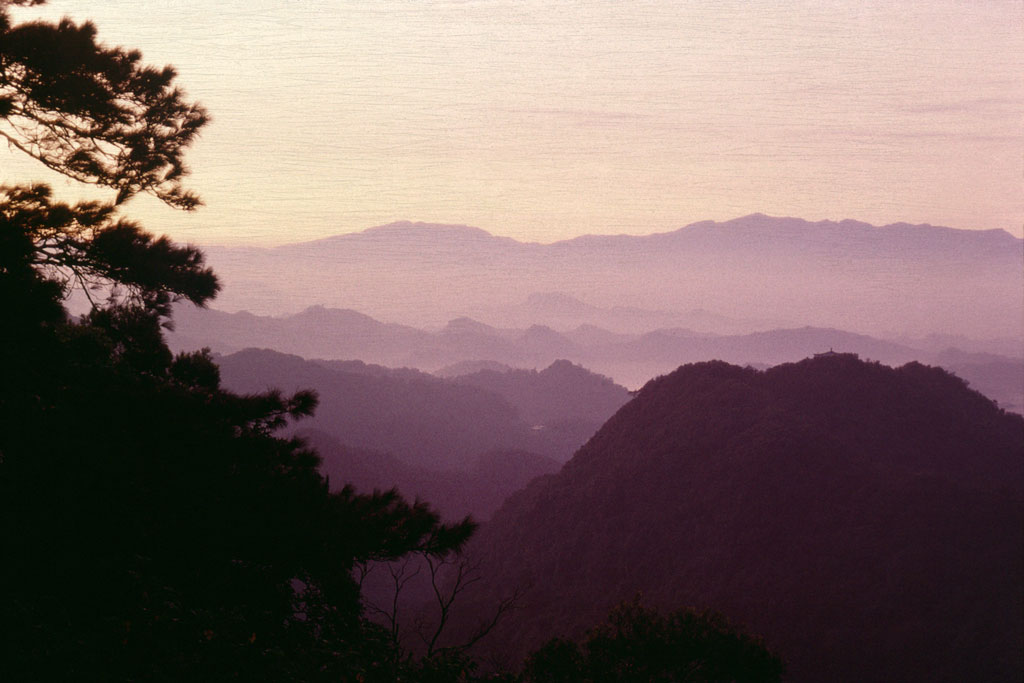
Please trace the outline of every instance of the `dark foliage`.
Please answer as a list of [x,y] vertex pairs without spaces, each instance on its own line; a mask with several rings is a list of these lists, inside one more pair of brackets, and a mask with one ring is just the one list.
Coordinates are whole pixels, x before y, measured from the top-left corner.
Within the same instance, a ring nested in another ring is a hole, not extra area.
[[[337,675],[398,660],[359,618],[358,590],[349,574],[357,561],[394,559],[413,550],[439,554],[460,546],[474,528],[469,522],[445,527],[425,504],[409,505],[392,492],[358,496],[348,488],[332,494],[318,471],[319,457],[297,441],[272,435],[287,419],[310,414],[317,401],[310,393],[235,395],[220,389],[218,367],[202,352],[173,357],[161,340],[159,306],[129,305],[98,308],[78,322],[64,318],[59,302],[61,287],[30,263],[4,258],[0,286],[18,315],[0,343],[0,533],[6,556],[0,579],[7,632],[0,655],[10,679],[103,678],[107,680],[308,679],[333,670]],[[0,205],[4,235],[20,229],[6,205]],[[27,303],[13,293],[38,293]]]
[[175,245],[165,237],[155,238],[130,221],[114,219],[114,206],[90,201],[73,205],[52,201],[49,188],[43,185],[0,187],[0,207],[4,227],[1,269],[13,276],[16,270],[25,278],[29,267],[43,276],[49,288],[59,287],[64,297],[76,286],[93,301],[98,291],[107,303],[128,304],[168,317],[173,301],[186,300],[201,306],[213,298],[220,288],[217,278],[204,264],[203,254],[196,247]]
[[643,681],[653,683],[676,683],[777,682],[781,680],[783,665],[780,659],[766,649],[760,641],[737,630],[720,614],[682,609],[665,616],[644,607],[637,599],[615,606],[605,622],[590,630],[581,646],[572,641],[558,638],[551,640],[527,657],[524,673],[525,683],[603,683]]
[[142,64],[140,52],[106,47],[96,41],[96,28],[92,23],[77,24],[66,18],[55,24],[36,21],[13,25],[7,11],[10,0],[0,3],[0,138],[59,173],[80,181],[117,189],[117,205],[139,192],[149,192],[170,205],[190,210],[200,203],[197,196],[183,188],[180,182],[188,172],[183,155],[209,117],[201,106],[188,100],[174,82],[175,72],[172,67],[154,68]]
[[[114,206],[98,203],[65,204],[53,201],[46,186],[23,185],[0,192],[0,296],[6,320],[0,340],[0,565],[0,677],[4,680],[180,681],[185,680],[395,680],[408,666],[379,628],[363,620],[352,569],[359,562],[393,560],[411,552],[444,557],[461,547],[475,527],[469,520],[446,526],[425,503],[409,504],[393,491],[359,495],[348,487],[332,493],[318,470],[320,458],[300,441],[274,435],[288,420],[310,415],[318,402],[309,391],[239,395],[221,389],[219,370],[206,352],[172,355],[161,337],[173,301],[183,299],[202,305],[219,289],[199,250],[175,245],[114,216]],[[206,119],[201,107],[185,102],[173,82],[174,70],[143,67],[138,53],[97,46],[94,27],[70,22],[11,25],[7,2],[0,2],[0,132],[10,144],[69,177],[116,188],[117,204],[138,191],[149,191],[174,207],[193,208],[198,200],[180,187],[182,153]],[[88,293],[99,287],[107,295],[79,320],[68,317],[61,301],[76,284]]]

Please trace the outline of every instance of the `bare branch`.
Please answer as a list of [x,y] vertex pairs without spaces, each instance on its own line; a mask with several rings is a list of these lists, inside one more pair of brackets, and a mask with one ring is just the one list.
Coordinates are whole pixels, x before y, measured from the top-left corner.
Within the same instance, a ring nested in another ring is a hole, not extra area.
[[440,647],[439,644],[451,619],[453,606],[458,598],[471,586],[482,580],[481,563],[470,559],[460,554],[453,553],[439,558],[426,555],[425,560],[430,572],[430,579],[437,610],[437,620],[429,634],[425,634],[421,624],[418,634],[426,647],[426,656],[430,657],[441,652],[466,651],[494,630],[503,617],[519,603],[520,592],[517,588],[512,595],[500,600],[491,617],[480,622],[467,639],[457,644]]
[[496,607],[491,619],[482,621],[474,632],[461,647],[463,649],[468,649],[474,646],[477,642],[491,633],[505,615],[509,612],[518,607],[522,595],[520,587],[514,587],[512,595],[501,599]]

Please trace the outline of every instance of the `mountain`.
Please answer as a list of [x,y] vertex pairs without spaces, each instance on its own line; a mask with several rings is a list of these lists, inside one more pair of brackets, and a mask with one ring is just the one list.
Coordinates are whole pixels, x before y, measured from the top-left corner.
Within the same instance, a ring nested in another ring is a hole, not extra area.
[[472,374],[477,373],[483,370],[488,370],[500,373],[514,370],[514,368],[496,361],[480,360],[468,360],[455,363],[436,370],[433,374],[439,377],[450,379]]
[[259,316],[243,311],[234,314],[184,305],[175,308],[175,331],[167,336],[172,348],[194,348],[206,346],[219,353],[231,353],[246,348],[270,348],[307,357],[322,357],[344,359],[358,358],[365,361],[394,365],[406,356],[409,350],[432,342],[429,333],[408,326],[384,323],[352,310],[311,306],[297,314],[283,317]]
[[898,364],[928,358],[927,354],[896,343],[831,328],[804,327],[793,329],[781,329],[742,335],[717,336],[681,329],[658,330],[624,342],[592,348],[583,358],[584,363],[610,375],[629,386],[639,386],[652,377],[669,372],[682,364],[714,359],[741,364],[761,364],[772,365],[799,360],[830,349],[854,353],[889,364]]
[[452,378],[454,382],[484,389],[501,396],[514,406],[522,417],[532,425],[545,425],[579,419],[594,423],[594,431],[631,398],[627,390],[606,377],[591,372],[566,360],[558,360],[542,371],[510,369],[502,372],[486,369]]
[[1004,409],[1024,415],[1024,359],[1007,357],[988,353],[970,353],[951,348],[937,354],[935,361],[969,383],[971,387],[996,401]]
[[510,494],[522,488],[535,477],[558,471],[560,463],[544,456],[520,451],[494,451],[480,455],[463,470],[439,470],[410,464],[390,454],[347,447],[340,443],[337,438],[321,430],[299,430],[299,435],[318,451],[323,460],[321,468],[334,489],[349,483],[361,492],[396,488],[408,499],[425,500],[447,520],[456,521],[468,515],[479,521],[486,521]]
[[384,374],[386,366],[407,366],[446,377],[471,373],[477,369],[543,368],[560,359],[580,364],[629,387],[639,387],[652,377],[669,372],[682,364],[712,359],[759,366],[795,361],[831,348],[854,353],[893,365],[915,360],[940,364],[952,370],[1005,407],[1020,412],[1024,409],[1024,358],[990,353],[949,351],[938,342],[954,340],[969,349],[1012,350],[1013,345],[999,340],[977,343],[965,337],[919,339],[925,349],[832,328],[808,327],[770,330],[738,335],[721,335],[682,328],[659,329],[645,334],[620,334],[585,324],[563,333],[539,324],[523,329],[497,328],[466,317],[454,319],[435,332],[379,321],[353,311],[327,309],[317,306],[292,316],[272,317],[183,307],[167,340],[173,350],[190,350],[206,346],[224,354],[250,347],[265,347],[306,357],[333,359],[349,365],[334,367],[350,372]]
[[485,370],[452,378],[453,382],[482,389],[503,397],[534,430],[553,442],[564,444],[563,450],[572,453],[598,430],[604,422],[631,398],[628,391],[608,378],[591,372],[566,360],[558,360],[544,370],[511,370],[504,372]]
[[761,371],[713,362],[685,366],[644,386],[559,472],[538,479],[511,497],[483,528],[468,549],[489,575],[461,618],[467,623],[511,585],[527,590],[523,604],[491,640],[513,658],[553,636],[577,637],[613,604],[641,592],[647,603],[667,611],[688,605],[717,609],[760,635],[786,659],[791,681],[1019,681],[1024,631],[1024,418],[1004,412],[946,371],[913,363],[894,369],[848,354],[831,354]]
[[907,346],[919,349],[936,354],[952,349],[973,353],[982,353],[1020,359],[1024,359],[1024,340],[1019,336],[983,339],[981,340],[963,335],[931,334],[923,337],[895,336],[892,340]]
[[503,326],[522,327],[538,324],[559,329],[586,327],[596,327],[619,333],[642,333],[661,328],[685,327],[704,332],[722,334],[739,334],[787,326],[782,321],[735,319],[700,308],[685,311],[655,310],[632,306],[617,305],[608,307],[593,306],[563,292],[536,292],[529,295],[525,301],[517,305],[508,305],[476,310],[473,315],[485,320],[500,321]]
[[[500,328],[535,323],[556,327],[596,324],[618,331],[611,310],[629,319],[629,331],[644,332],[660,327],[682,326],[722,334],[756,331],[752,328],[719,328],[721,321],[777,321],[771,327],[787,326],[782,321],[882,335],[966,334],[975,337],[1022,337],[1024,273],[1020,266],[1024,242],[1001,230],[973,231],[900,223],[879,227],[848,220],[814,222],[756,214],[724,222],[701,221],[672,232],[642,236],[586,236],[552,244],[522,243],[469,227],[418,223],[400,223],[316,241],[266,249],[208,247],[208,260],[226,284],[218,303],[228,309],[280,315],[317,303],[330,307],[365,311],[377,319],[400,320],[426,328],[465,315]],[[710,310],[722,319],[667,319],[661,314]],[[532,292],[540,294],[525,306],[555,317],[522,320],[523,298]]]
[[452,384],[425,374],[409,379],[340,371],[294,356],[267,350],[250,349],[216,359],[225,385],[236,392],[256,392],[278,387],[285,391],[314,388],[321,400],[315,415],[302,423],[301,427],[321,429],[333,435],[345,444],[357,448],[388,452],[409,463],[435,469],[463,468],[481,453],[500,448],[532,450],[533,445],[546,450],[548,445],[535,438],[528,426],[508,403],[496,395],[471,387]]
[[393,370],[351,361],[312,361],[270,350],[249,349],[217,358],[224,385],[237,392],[258,392],[276,388],[288,392],[300,389],[315,389],[321,401],[314,416],[299,424],[299,428],[321,430],[351,449],[386,452],[411,465],[431,470],[470,470],[483,454],[491,452],[529,452],[564,462],[628,397],[625,390],[596,375],[588,382],[589,372],[579,367],[567,372],[558,368],[541,373],[544,390],[565,397],[573,387],[589,387],[555,416],[537,422],[538,409],[528,410],[529,422],[522,413],[532,405],[544,405],[541,398],[520,394],[518,407],[496,391],[468,382],[447,380],[410,369]]

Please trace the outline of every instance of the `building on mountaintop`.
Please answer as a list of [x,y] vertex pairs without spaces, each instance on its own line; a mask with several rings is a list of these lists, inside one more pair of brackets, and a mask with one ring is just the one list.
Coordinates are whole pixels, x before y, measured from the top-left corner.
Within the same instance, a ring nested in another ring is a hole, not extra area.
[[836,352],[830,347],[829,351],[820,353],[815,353],[813,357],[816,358],[830,357],[843,356],[850,356],[854,358],[859,358],[859,355],[855,353],[845,352]]

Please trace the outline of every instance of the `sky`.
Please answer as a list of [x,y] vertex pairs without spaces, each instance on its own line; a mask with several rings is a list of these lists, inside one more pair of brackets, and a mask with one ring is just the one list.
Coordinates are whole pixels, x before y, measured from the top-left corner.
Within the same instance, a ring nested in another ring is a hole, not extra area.
[[[1020,0],[817,1],[471,1],[160,0],[51,0],[44,7],[15,9],[15,17],[93,19],[103,42],[141,49],[147,63],[175,65],[181,87],[207,107],[214,118],[190,153],[191,182],[207,205],[191,214],[173,211],[148,198],[133,199],[124,211],[158,233],[198,244],[271,245],[316,239],[400,220],[472,225],[523,241],[551,242],[584,234],[645,234],[668,231],[699,220],[725,220],[756,212],[814,220],[851,218],[880,225],[899,221],[1024,234],[1024,6]],[[5,150],[0,150],[0,180],[48,179],[68,197],[81,190]]]

